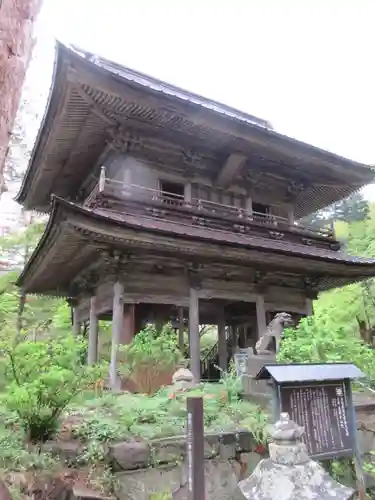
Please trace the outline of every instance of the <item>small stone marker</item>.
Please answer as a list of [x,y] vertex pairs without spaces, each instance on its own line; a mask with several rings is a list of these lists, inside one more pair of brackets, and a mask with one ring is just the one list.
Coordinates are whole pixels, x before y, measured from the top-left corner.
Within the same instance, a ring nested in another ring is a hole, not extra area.
[[310,499],[321,500],[348,500],[354,497],[354,490],[346,487],[332,479],[320,465],[309,458],[306,445],[301,440],[305,430],[290,419],[288,413],[281,413],[279,421],[268,430],[273,442],[269,446],[270,458],[262,460],[257,466],[250,477],[238,483],[234,498],[238,500],[306,500]]

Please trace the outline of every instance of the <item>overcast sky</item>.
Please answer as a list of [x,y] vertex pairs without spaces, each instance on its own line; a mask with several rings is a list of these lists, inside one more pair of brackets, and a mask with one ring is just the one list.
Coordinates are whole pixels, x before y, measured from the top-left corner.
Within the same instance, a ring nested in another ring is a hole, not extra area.
[[[68,43],[73,43],[130,67],[269,120],[278,131],[364,163],[375,164],[375,81],[374,58],[375,36],[375,0],[118,0],[45,0],[39,31],[43,46],[38,49],[46,54],[43,70],[38,69],[36,78],[41,87],[49,84],[52,59],[52,36]],[[375,188],[366,191],[375,200]]]

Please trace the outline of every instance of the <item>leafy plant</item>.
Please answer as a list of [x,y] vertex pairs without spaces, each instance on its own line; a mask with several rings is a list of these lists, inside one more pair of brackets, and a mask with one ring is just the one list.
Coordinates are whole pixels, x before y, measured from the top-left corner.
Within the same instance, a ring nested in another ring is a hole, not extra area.
[[350,362],[356,364],[368,377],[370,383],[375,384],[375,351],[354,334],[349,332],[343,327],[338,326],[333,319],[317,314],[315,317],[303,319],[295,329],[288,329],[285,333],[285,337],[282,342],[281,346],[281,350],[278,357],[279,361],[303,363],[306,362]]
[[166,324],[161,329],[157,329],[154,325],[148,325],[140,332],[135,337],[132,343],[122,349],[124,356],[123,373],[127,374],[135,383],[139,391],[149,393],[153,393],[163,385],[170,383],[171,377],[177,366],[182,361],[182,355],[177,345],[176,339],[176,335],[170,324]]
[[7,361],[6,374],[9,384],[5,394],[4,401],[8,408],[16,412],[22,426],[30,440],[42,442],[50,438],[57,429],[60,415],[70,402],[77,394],[103,375],[104,366],[83,366],[80,361],[80,355],[84,342],[69,335],[52,340],[35,342],[26,339],[14,345],[4,344],[2,351]]

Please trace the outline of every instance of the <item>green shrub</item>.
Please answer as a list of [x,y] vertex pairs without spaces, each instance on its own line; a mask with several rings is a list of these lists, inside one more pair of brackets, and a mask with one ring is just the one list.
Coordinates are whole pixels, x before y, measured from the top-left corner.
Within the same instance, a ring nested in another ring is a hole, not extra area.
[[168,322],[159,330],[152,324],[148,325],[134,337],[133,342],[127,346],[123,348],[126,358],[128,364],[130,369],[142,364],[152,362],[155,364],[162,362],[165,367],[174,366],[181,360],[181,354],[176,341],[176,335],[174,330]]
[[107,369],[104,365],[88,367],[82,364],[80,358],[82,350],[85,346],[85,341],[71,336],[65,336],[54,340],[36,342],[25,340],[13,346],[3,346],[3,351],[6,361],[6,375],[9,380],[9,384],[5,393],[4,401],[8,408],[16,412],[24,430],[31,441],[44,441],[50,438],[56,431],[60,415],[74,397],[88,386],[103,376],[103,370]]
[[375,384],[375,350],[372,349],[357,336],[348,332],[345,328],[336,325],[333,318],[328,318],[324,316],[316,315],[310,318],[304,318],[295,329],[290,329],[286,330],[284,338],[281,344],[281,349],[278,358],[279,361],[301,363],[312,362],[321,363],[348,362],[353,363],[361,369],[368,377],[371,384]]
[[170,324],[165,324],[161,329],[157,329],[154,325],[148,325],[140,332],[135,337],[131,344],[122,348],[122,352],[124,356],[124,361],[119,370],[130,379],[135,385],[138,392],[152,394],[162,386],[170,384],[173,373],[182,359],[182,355],[177,345],[175,332]]

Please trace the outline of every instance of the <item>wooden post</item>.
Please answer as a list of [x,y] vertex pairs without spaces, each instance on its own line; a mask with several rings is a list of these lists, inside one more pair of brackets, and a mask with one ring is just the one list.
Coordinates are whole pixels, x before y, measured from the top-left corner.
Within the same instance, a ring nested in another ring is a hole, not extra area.
[[178,336],[178,342],[179,348],[182,354],[184,351],[184,312],[183,307],[179,307],[178,310],[179,327]]
[[124,288],[123,284],[118,281],[114,284],[113,306],[112,329],[112,344],[111,349],[110,372],[110,385],[112,390],[115,390],[117,387],[117,359],[118,349],[120,342],[122,332],[123,328],[123,298]]
[[227,342],[225,332],[225,320],[224,311],[222,307],[218,312],[218,343],[219,365],[220,369],[226,372],[228,367],[228,361]]
[[195,288],[190,287],[189,302],[189,341],[190,363],[190,368],[196,382],[200,382],[200,346],[199,323],[199,304],[198,293]]
[[133,303],[129,305],[125,305],[123,309],[123,326],[120,337],[119,342],[122,345],[127,345],[131,343],[134,339],[135,327],[135,308]]
[[307,297],[305,299],[305,306],[306,316],[312,316],[313,314],[313,300]]
[[258,336],[257,340],[259,340],[266,332],[267,327],[265,306],[264,297],[262,294],[257,294],[256,297],[256,306],[257,328],[257,336]]
[[78,312],[76,304],[73,308],[73,335],[78,337],[81,333],[81,324],[79,321],[78,316]]
[[188,500],[205,500],[205,478],[204,455],[204,422],[203,397],[187,397],[187,415],[188,419],[187,424],[188,474]]
[[90,311],[89,322],[88,345],[88,351],[87,364],[90,365],[97,363],[98,339],[98,319],[96,309],[96,295],[90,296]]

